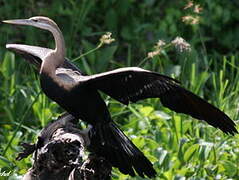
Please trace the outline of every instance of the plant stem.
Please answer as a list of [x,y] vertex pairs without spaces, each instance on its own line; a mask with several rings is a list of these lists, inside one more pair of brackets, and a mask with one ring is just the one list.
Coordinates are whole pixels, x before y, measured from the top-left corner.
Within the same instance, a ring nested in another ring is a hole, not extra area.
[[84,53],[77,57],[72,60],[72,62],[74,62],[89,54],[97,50],[101,47],[102,47],[103,43],[104,42],[100,42],[100,44],[96,47],[95,48],[88,51],[89,52]]

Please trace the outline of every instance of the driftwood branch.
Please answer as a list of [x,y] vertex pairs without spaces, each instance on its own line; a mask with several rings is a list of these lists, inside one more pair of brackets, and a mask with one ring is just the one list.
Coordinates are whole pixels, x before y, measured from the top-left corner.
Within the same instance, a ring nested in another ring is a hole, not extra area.
[[33,157],[34,161],[33,165],[24,176],[23,180],[60,180],[111,180],[111,172],[112,168],[111,164],[102,157],[98,157],[94,154],[86,155],[86,149],[89,142],[85,134],[88,131],[83,132],[76,128],[75,121],[71,115],[68,114],[63,116],[43,129],[40,135],[36,144],[29,144],[23,143],[22,145],[24,150],[18,154],[17,160],[21,160],[31,154],[34,153]]

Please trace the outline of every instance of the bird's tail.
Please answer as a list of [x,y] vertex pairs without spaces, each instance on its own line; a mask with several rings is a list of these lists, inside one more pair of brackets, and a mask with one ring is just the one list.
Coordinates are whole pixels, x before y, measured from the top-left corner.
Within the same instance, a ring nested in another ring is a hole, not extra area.
[[122,173],[132,175],[130,176],[135,176],[135,171],[142,177],[146,176],[150,177],[155,177],[156,173],[151,163],[144,155],[115,124],[112,121],[106,124],[100,123],[94,126],[90,131],[90,136],[91,144],[90,148],[92,152],[96,153],[96,154],[105,158],[113,165],[111,166],[117,167]]

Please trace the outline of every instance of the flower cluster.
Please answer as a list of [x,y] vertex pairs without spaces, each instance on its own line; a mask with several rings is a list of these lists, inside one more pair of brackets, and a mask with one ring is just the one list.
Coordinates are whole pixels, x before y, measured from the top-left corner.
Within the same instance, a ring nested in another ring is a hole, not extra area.
[[155,56],[160,54],[163,48],[164,45],[165,47],[166,43],[164,41],[160,40],[159,40],[154,47],[154,51],[148,53],[148,58],[153,58]]
[[196,25],[194,24],[199,24],[200,18],[199,13],[201,13],[203,9],[199,4],[194,4],[193,1],[189,1],[184,8],[185,10],[187,9],[191,9],[193,8],[192,14],[187,15],[182,17],[182,21],[187,24]]
[[102,35],[100,39],[100,43],[103,45],[104,44],[109,44],[113,42],[114,41],[116,40],[110,36],[113,34],[110,32],[105,33],[107,34]]
[[194,7],[193,12],[198,14],[199,12],[200,14],[203,9],[199,4],[194,4],[193,1],[189,1],[188,4],[185,5],[184,9],[188,9]]
[[173,46],[181,52],[187,51],[191,51],[191,47],[189,43],[187,43],[184,39],[180,37],[177,37],[169,43],[165,43],[165,41],[161,40],[159,40],[156,44],[153,49],[155,50],[150,52],[149,52],[147,56],[148,58],[152,58],[156,56],[161,54],[162,51]]
[[199,16],[194,16],[196,17],[189,15],[188,16],[184,16],[182,17],[182,21],[186,23],[187,24],[192,24],[190,25],[199,24],[199,20],[200,20]]
[[186,6],[183,8],[186,9],[191,8],[194,4],[193,5],[193,1],[189,1],[187,5],[186,3]]
[[197,13],[198,14],[202,12],[203,8],[198,4],[196,4],[194,8],[194,13]]
[[179,52],[187,51],[191,51],[191,47],[189,43],[187,43],[184,39],[180,37],[176,37],[171,43],[176,47],[177,50],[178,48]]

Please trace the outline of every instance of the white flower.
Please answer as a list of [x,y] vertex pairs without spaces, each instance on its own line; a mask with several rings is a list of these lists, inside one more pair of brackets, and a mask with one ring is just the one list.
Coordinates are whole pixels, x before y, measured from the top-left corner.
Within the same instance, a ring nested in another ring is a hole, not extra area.
[[158,40],[158,41],[154,47],[154,51],[148,53],[148,58],[153,58],[155,56],[160,54],[163,48],[162,47],[167,44],[162,40]]
[[159,49],[160,48],[166,44],[163,40],[159,40],[156,44],[155,48]]
[[186,51],[191,51],[191,47],[189,43],[187,43],[184,39],[180,37],[177,37],[171,42],[176,48],[177,49],[181,52]]
[[148,58],[153,58],[155,56],[160,54],[160,50],[156,50],[148,53]]
[[183,8],[186,9],[191,8],[194,4],[193,5],[193,1],[189,1],[188,4]]
[[182,17],[182,21],[186,23],[187,24],[191,24],[191,25],[195,24],[199,24],[199,20],[200,20],[199,16],[194,16],[196,17],[189,15],[188,16],[184,16]]
[[195,13],[199,14],[203,9],[198,3],[196,6],[195,4],[194,11]]
[[116,40],[110,36],[113,34],[111,32],[107,32],[107,33],[101,36],[100,41],[102,44],[109,44],[113,42],[114,41]]

